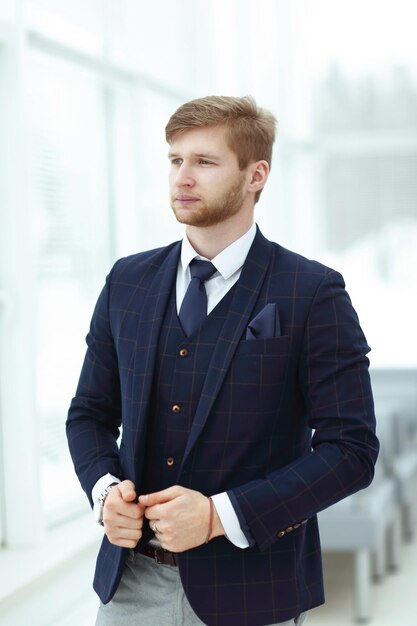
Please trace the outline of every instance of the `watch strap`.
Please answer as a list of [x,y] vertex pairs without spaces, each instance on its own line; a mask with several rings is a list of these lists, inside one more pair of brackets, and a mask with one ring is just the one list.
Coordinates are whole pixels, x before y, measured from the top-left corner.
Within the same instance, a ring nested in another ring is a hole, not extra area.
[[118,484],[117,482],[114,482],[109,485],[102,491],[95,504],[94,509],[95,518],[97,523],[103,526],[103,520],[104,504],[107,497],[114,486]]

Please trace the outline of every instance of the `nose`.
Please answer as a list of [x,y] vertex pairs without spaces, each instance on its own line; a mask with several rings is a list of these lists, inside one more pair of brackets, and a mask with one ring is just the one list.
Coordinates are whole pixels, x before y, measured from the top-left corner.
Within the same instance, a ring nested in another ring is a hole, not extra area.
[[195,183],[194,179],[191,172],[190,168],[187,164],[183,162],[179,167],[176,173],[176,178],[175,180],[178,187],[192,187]]

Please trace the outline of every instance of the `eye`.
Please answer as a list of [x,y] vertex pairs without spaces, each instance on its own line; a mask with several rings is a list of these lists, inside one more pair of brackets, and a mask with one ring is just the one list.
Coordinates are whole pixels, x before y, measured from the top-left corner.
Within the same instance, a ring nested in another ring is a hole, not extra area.
[[213,162],[209,161],[205,159],[199,159],[198,164],[201,165],[213,165]]
[[175,159],[171,159],[171,165],[181,165],[182,161],[182,159],[178,158],[173,158]]

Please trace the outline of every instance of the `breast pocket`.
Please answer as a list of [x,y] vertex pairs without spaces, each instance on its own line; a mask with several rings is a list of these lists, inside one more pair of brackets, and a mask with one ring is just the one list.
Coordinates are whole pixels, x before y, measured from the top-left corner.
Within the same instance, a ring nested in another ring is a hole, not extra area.
[[284,376],[290,360],[290,348],[291,344],[289,336],[283,336],[278,338],[274,338],[242,341],[238,347],[232,362],[232,378],[234,384],[245,384],[253,386],[263,387],[273,385],[277,385]]
[[242,341],[238,347],[233,359],[221,393],[219,396],[217,408],[226,415],[231,432],[247,432],[250,438],[254,426],[266,436],[278,412],[288,377],[294,360],[290,352],[291,341],[289,336],[284,336],[271,339],[258,339]]
[[274,356],[289,356],[290,342],[290,336],[288,335],[272,338],[248,340],[241,341],[235,354],[235,358],[241,355],[255,355],[263,356],[261,355]]

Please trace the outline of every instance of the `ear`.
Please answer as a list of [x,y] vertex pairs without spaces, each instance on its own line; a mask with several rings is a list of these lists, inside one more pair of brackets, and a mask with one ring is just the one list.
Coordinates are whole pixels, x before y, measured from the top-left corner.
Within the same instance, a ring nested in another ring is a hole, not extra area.
[[250,181],[248,187],[248,191],[255,193],[262,189],[266,183],[269,173],[269,166],[268,162],[264,160],[261,160],[254,163],[249,166],[250,177]]

